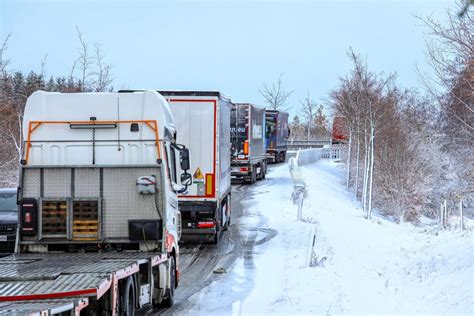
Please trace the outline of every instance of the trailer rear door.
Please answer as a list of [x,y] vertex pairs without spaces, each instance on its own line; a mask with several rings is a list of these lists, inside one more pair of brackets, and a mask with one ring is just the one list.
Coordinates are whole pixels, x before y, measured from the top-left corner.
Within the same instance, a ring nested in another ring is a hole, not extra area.
[[177,143],[186,145],[190,149],[191,157],[191,166],[190,170],[193,176],[193,183],[184,195],[180,196],[182,198],[199,197],[214,198],[216,189],[216,154],[217,150],[216,146],[217,130],[216,122],[217,120],[217,105],[218,99],[214,97],[203,98],[201,97],[192,98],[186,97],[169,97],[169,102],[178,132]]

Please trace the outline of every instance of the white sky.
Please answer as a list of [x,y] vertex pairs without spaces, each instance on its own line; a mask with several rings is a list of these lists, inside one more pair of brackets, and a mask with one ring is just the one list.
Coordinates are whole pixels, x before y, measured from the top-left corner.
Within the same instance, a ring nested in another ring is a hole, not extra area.
[[403,86],[420,87],[415,68],[416,63],[423,69],[427,69],[424,57],[424,29],[414,15],[443,17],[446,8],[454,6],[454,0],[422,1],[390,1],[386,0],[354,1],[151,1],[66,1],[0,0],[0,39],[12,33],[7,57],[12,60],[12,68],[23,71],[40,70],[40,60],[47,54],[47,75],[67,75],[78,52],[78,42],[74,27],[78,26],[91,46],[95,42],[102,42],[107,61],[113,65],[114,88],[137,88],[219,90],[236,101],[263,104],[263,100],[258,91],[262,83],[276,80],[280,73],[284,73],[284,83],[287,90],[295,90],[288,105],[293,107],[291,114],[298,113],[297,107],[308,91],[315,100],[320,101],[326,98],[329,90],[337,86],[337,78],[347,73],[351,67],[345,51],[351,46],[366,58],[371,69],[378,71],[398,73],[398,82]]

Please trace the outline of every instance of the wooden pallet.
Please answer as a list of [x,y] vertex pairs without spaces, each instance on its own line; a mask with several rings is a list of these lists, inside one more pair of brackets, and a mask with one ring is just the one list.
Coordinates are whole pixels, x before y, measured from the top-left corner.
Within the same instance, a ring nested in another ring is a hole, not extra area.
[[99,220],[98,201],[73,201],[73,214],[72,237],[73,240],[79,240],[83,241],[98,240],[99,238]]
[[73,240],[98,240],[99,238],[99,222],[96,220],[74,220],[73,223],[73,234],[72,236]]
[[52,236],[56,235],[63,236],[67,234],[67,201],[42,201],[42,234],[45,236]]

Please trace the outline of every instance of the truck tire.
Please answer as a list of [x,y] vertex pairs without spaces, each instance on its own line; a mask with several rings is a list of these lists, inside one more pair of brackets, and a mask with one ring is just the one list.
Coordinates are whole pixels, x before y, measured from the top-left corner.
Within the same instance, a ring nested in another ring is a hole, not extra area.
[[229,194],[227,197],[225,204],[224,204],[226,208],[226,221],[227,222],[223,223],[222,230],[226,231],[230,225],[230,215],[229,211],[230,203],[230,199],[231,195]]
[[262,179],[265,179],[266,177],[267,168],[267,164],[265,162],[262,166]]
[[136,315],[135,314],[135,292],[133,278],[132,276],[129,276],[125,282],[122,289],[120,299],[120,305],[121,315],[130,316]]
[[218,244],[220,237],[220,231],[221,229],[220,222],[218,219],[216,222],[216,232],[214,236],[212,241],[210,242],[213,244]]
[[162,301],[162,306],[168,308],[173,306],[174,302],[174,293],[176,282],[176,265],[174,256],[171,256],[169,260],[170,260],[170,287],[167,291],[167,298]]
[[251,171],[252,169],[251,178],[250,184],[254,184],[257,180],[256,168],[255,165],[253,165]]

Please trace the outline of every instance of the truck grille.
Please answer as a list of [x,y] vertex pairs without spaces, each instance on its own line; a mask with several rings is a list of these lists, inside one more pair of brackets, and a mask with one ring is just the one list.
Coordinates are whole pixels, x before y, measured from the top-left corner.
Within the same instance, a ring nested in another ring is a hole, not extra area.
[[13,223],[11,224],[0,224],[0,234],[11,234],[16,232],[17,224]]

